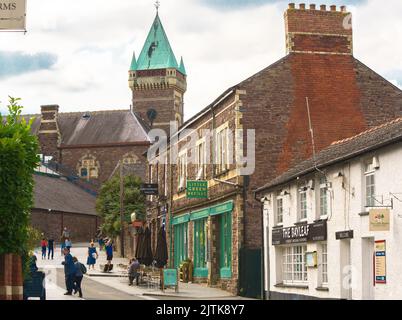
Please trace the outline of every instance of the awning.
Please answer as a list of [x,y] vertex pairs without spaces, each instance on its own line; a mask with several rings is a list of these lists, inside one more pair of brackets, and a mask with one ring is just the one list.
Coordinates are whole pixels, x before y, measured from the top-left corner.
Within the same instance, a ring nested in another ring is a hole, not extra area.
[[210,209],[209,208],[205,208],[205,209],[197,211],[191,213],[190,220],[192,221],[206,218],[208,217],[210,213]]
[[233,210],[234,205],[234,201],[232,200],[221,204],[203,209],[201,210],[195,211],[191,213],[190,218],[191,221],[208,218],[206,217],[210,216],[213,216],[225,213],[230,212]]

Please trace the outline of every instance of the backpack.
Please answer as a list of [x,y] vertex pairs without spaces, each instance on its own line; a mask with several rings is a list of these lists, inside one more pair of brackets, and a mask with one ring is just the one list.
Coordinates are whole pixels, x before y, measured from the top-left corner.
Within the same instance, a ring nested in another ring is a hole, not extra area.
[[84,264],[80,263],[80,268],[82,273],[85,274],[87,273],[87,270]]

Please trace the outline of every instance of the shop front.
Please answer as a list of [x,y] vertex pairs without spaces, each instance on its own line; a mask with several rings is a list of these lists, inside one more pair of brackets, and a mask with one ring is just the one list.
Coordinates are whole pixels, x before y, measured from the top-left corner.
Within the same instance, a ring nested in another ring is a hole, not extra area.
[[221,280],[231,280],[233,271],[232,262],[233,230],[232,225],[234,205],[234,201],[228,201],[220,204],[190,212],[173,218],[172,222],[174,235],[174,263],[175,267],[179,267],[182,262],[187,259],[191,260],[193,264],[193,276],[196,282],[202,282],[215,283]]

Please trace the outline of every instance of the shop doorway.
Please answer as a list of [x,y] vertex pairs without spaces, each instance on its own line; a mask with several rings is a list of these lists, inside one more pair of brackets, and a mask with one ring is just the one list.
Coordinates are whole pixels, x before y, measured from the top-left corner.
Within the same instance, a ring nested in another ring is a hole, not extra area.
[[372,237],[368,238],[362,238],[362,246],[361,250],[362,262],[362,273],[361,271],[362,277],[362,300],[374,300],[375,295],[374,292],[374,253],[375,239]]
[[352,270],[351,251],[351,243],[350,239],[340,240],[340,263],[341,271],[340,269],[341,275],[341,299],[348,300],[352,300],[352,278],[353,274]]

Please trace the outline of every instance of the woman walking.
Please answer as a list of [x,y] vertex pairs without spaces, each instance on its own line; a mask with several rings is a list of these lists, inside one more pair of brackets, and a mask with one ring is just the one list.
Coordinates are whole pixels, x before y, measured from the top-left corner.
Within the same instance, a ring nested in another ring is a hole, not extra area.
[[95,268],[96,261],[98,258],[98,254],[96,248],[94,244],[94,242],[91,242],[89,247],[88,248],[88,256],[87,261],[88,269],[90,269],[92,265],[92,269],[94,270]]
[[47,243],[47,242],[45,238],[42,238],[41,242],[42,254],[42,260],[45,259],[46,259]]

